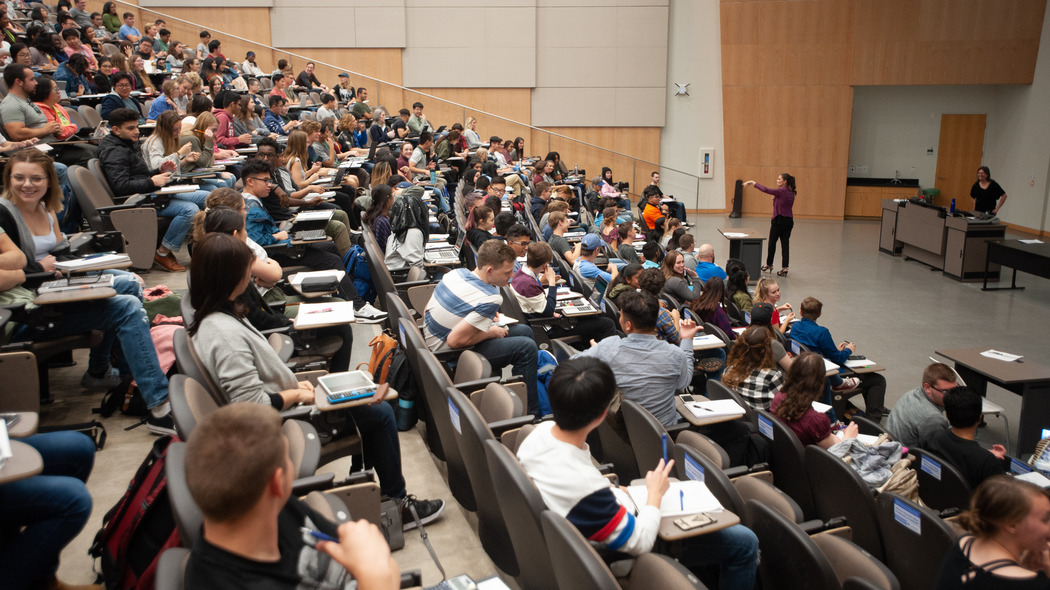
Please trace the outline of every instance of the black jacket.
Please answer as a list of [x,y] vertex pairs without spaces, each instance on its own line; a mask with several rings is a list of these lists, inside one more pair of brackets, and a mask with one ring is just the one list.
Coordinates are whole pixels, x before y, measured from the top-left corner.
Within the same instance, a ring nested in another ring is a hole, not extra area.
[[156,188],[151,177],[159,173],[159,170],[150,170],[144,159],[138,143],[122,139],[112,133],[107,135],[101,140],[99,155],[103,171],[112,189],[115,196],[122,197],[141,193],[146,194],[154,192]]

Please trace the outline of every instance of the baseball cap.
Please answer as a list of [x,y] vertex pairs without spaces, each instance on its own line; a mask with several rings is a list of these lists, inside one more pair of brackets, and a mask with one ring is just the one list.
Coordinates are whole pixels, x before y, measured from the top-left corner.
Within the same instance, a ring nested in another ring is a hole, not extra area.
[[405,189],[414,186],[411,182],[406,181],[399,183],[396,187],[396,188],[401,189]]
[[602,243],[602,239],[597,235],[592,233],[588,233],[583,238],[581,242],[581,246],[583,250],[594,251],[601,247]]
[[344,72],[339,74],[338,77],[343,78],[349,78],[349,74]]
[[756,302],[753,306],[750,312],[751,320],[751,325],[767,325],[771,324],[773,315],[775,312],[774,308],[771,304],[764,302]]

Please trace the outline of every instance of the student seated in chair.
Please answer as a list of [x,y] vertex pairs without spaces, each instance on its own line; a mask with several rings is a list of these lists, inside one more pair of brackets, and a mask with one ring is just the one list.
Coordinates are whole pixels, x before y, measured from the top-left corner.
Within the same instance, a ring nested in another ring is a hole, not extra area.
[[[647,499],[646,504],[635,509],[623,490],[611,484],[592,463],[587,438],[605,419],[617,388],[613,370],[603,361],[590,358],[576,358],[563,363],[554,372],[548,389],[554,420],[541,423],[524,441],[518,451],[518,460],[537,487],[547,507],[572,522],[597,549],[637,556],[652,551],[661,519],[660,506],[662,498],[669,488],[668,476],[674,461],[665,465],[662,459],[645,477]],[[719,568],[718,587],[727,590],[746,590],[754,587],[758,556],[758,540],[750,530],[740,524],[682,541],[678,558],[690,568],[717,564]]]
[[507,365],[513,365],[515,374],[523,376],[527,391],[528,414],[539,415],[539,401],[537,391],[538,350],[532,329],[523,324],[514,324],[504,327],[496,323],[498,312],[503,300],[499,289],[512,278],[515,258],[514,250],[502,240],[488,240],[478,249],[476,270],[458,268],[444,275],[427,304],[424,314],[424,334],[427,346],[433,351],[469,348],[488,359],[494,369],[500,370]]
[[[203,530],[195,542],[185,568],[185,587],[199,589],[244,589],[265,588],[300,589],[341,588],[353,578],[361,590],[394,590],[400,587],[400,572],[378,527],[362,519],[337,526],[292,496],[293,468],[287,439],[282,432],[280,415],[274,409],[254,404],[234,404],[217,409],[198,424],[186,447],[185,468],[186,485],[203,516]],[[339,538],[339,542],[314,540],[303,528]]]
[[950,367],[942,363],[932,363],[924,370],[920,386],[904,394],[895,405],[894,410],[886,419],[886,429],[895,439],[905,446],[925,448],[925,443],[933,435],[949,428],[948,420],[944,417],[945,396],[957,386],[956,375]]
[[608,284],[618,275],[618,267],[613,263],[608,263],[607,272],[599,269],[594,262],[597,257],[598,250],[603,248],[603,240],[596,234],[586,234],[580,242],[580,253],[573,265],[574,268],[592,288],[597,278],[601,278]]
[[983,401],[980,395],[965,386],[960,386],[949,391],[943,397],[944,408],[951,430],[937,430],[930,434],[924,448],[941,457],[960,471],[974,490],[987,478],[1005,473],[1009,464],[1005,446],[995,443],[990,450],[984,449],[975,439],[977,429],[983,417],[982,410]]

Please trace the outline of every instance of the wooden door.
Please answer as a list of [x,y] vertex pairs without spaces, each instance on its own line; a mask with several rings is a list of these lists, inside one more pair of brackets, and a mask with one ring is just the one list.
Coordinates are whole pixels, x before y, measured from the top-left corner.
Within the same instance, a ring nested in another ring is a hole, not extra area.
[[957,115],[942,114],[941,119],[935,186],[940,192],[940,196],[934,200],[937,205],[948,206],[952,198],[956,198],[956,208],[962,210],[971,210],[973,205],[969,195],[970,188],[976,179],[976,172],[982,163],[983,147],[986,119],[986,114],[965,114]]

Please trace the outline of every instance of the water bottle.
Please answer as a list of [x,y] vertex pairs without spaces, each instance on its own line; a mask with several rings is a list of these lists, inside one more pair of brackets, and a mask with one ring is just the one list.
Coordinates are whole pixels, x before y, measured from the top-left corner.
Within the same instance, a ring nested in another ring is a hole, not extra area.
[[431,170],[430,173],[430,182],[433,184],[437,184],[437,173],[435,170]]
[[574,176],[578,176],[579,172],[578,164],[574,163]]
[[950,207],[949,211],[950,215],[954,215],[955,211],[956,204],[956,200],[957,199],[953,198],[950,203]]

